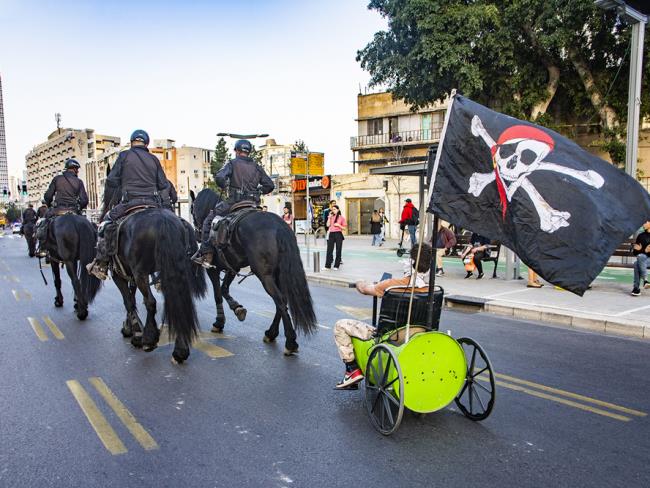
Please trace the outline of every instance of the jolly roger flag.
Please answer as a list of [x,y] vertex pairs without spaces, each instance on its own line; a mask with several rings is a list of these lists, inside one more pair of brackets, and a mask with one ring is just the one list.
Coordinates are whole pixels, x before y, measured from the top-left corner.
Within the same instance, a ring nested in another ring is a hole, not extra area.
[[449,108],[433,172],[428,211],[450,222],[494,240],[498,240],[517,254],[520,259],[546,280],[581,296],[604,267],[617,246],[637,230],[650,216],[650,195],[638,182],[611,164],[587,152],[573,142],[551,130],[498,113],[459,95],[455,95]]

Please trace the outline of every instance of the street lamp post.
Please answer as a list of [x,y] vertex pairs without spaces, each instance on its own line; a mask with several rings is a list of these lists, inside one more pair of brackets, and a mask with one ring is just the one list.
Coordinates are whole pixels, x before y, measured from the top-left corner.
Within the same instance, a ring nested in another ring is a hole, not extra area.
[[626,143],[626,173],[636,179],[638,150],[641,82],[644,36],[645,27],[649,17],[632,7],[623,0],[596,0],[595,5],[606,10],[614,10],[631,25],[631,49],[628,100],[627,138]]

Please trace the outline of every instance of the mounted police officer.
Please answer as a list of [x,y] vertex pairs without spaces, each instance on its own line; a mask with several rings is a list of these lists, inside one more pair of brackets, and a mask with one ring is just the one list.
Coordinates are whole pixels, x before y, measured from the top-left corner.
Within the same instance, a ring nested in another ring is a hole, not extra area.
[[233,204],[244,201],[248,201],[256,205],[260,205],[260,196],[271,192],[274,188],[274,183],[266,173],[262,166],[258,165],[250,156],[253,148],[251,143],[247,140],[238,140],[235,145],[236,158],[227,162],[224,166],[215,176],[215,182],[222,189],[228,188],[228,199],[218,203],[215,208],[204,220],[202,230],[202,240],[200,248],[191,258],[194,262],[207,267],[212,260],[214,249],[209,241],[210,231],[212,223],[228,214]]
[[162,207],[169,210],[173,212],[176,204],[178,200],[177,192],[175,187],[171,181],[168,181],[168,187],[160,192]]
[[88,204],[88,198],[83,181],[77,177],[81,165],[74,159],[68,159],[65,164],[65,169],[63,173],[54,177],[44,195],[43,201],[49,208],[45,215],[40,221],[37,230],[37,237],[39,241],[39,250],[37,254],[40,257],[46,257],[45,247],[47,238],[49,221],[55,216],[67,213],[80,213]]
[[121,201],[108,212],[99,228],[99,234],[96,259],[87,266],[88,271],[100,279],[106,279],[110,256],[116,252],[115,241],[118,220],[134,208],[142,206],[161,207],[161,201],[160,192],[168,188],[168,181],[158,158],[150,153],[147,147],[150,141],[148,134],[143,130],[135,130],[130,137],[131,148],[120,153],[116,162],[107,178],[106,185],[116,190],[121,189]]
[[36,212],[33,207],[33,204],[29,203],[27,208],[23,211],[22,218],[22,224],[23,228],[26,225],[31,224],[35,224],[37,220],[37,216]]

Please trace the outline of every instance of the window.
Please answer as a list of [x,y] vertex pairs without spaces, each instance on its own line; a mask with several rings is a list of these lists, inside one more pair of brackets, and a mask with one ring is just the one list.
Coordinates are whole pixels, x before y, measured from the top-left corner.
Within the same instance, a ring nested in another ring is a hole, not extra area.
[[377,119],[371,119],[367,121],[368,127],[368,135],[379,135],[383,134],[383,119],[379,118]]

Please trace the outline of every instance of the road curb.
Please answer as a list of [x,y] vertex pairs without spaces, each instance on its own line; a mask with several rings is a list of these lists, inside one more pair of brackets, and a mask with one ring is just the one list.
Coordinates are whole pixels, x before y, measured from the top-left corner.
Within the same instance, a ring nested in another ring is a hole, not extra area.
[[[581,313],[546,307],[534,307],[517,305],[506,302],[478,297],[459,295],[446,295],[445,300],[445,307],[456,311],[471,312],[483,312],[525,320],[544,322],[579,330],[585,330],[598,332],[610,335],[639,338],[650,340],[650,324],[646,325],[621,318]],[[307,280],[313,283],[348,288],[355,284],[343,278],[335,277],[324,277],[307,273]]]

